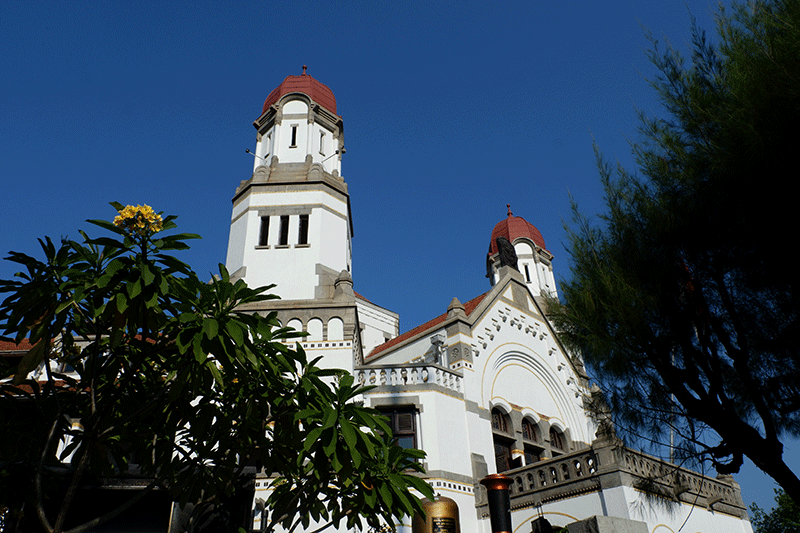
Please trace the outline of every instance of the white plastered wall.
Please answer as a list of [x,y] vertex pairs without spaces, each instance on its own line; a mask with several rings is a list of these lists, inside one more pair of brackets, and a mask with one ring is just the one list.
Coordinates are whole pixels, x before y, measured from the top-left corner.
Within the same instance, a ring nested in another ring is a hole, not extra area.
[[361,339],[364,355],[368,355],[375,347],[397,336],[399,331],[399,315],[358,297],[356,301],[359,317],[359,323],[361,327]]
[[[515,251],[518,258],[518,268],[530,290],[533,295],[537,296],[543,293],[553,296],[557,296],[557,289],[551,263],[544,261],[542,255],[544,252],[527,239],[517,239],[514,244]],[[498,278],[496,272],[494,277]]]

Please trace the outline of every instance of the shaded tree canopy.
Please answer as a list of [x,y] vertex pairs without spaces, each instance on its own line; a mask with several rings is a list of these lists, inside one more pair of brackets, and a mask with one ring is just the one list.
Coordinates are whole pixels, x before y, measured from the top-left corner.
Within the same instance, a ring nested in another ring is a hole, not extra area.
[[689,57],[654,40],[650,58],[659,72],[651,82],[666,111],[664,118],[641,116],[641,140],[632,146],[637,171],[610,165],[597,155],[606,197],[606,211],[596,221],[576,214],[576,226],[570,230],[571,278],[561,285],[565,305],[553,307],[564,341],[583,355],[601,384],[621,434],[665,442],[675,435],[674,450],[679,456],[709,459],[720,473],[737,472],[745,455],[775,480],[796,501],[800,501],[800,480],[784,461],[782,439],[800,436],[800,308],[795,260],[798,247],[791,232],[797,225],[791,179],[799,175],[796,150],[800,140],[800,3],[795,0],[758,0],[719,11],[716,45],[695,25]]
[[775,490],[775,500],[776,506],[771,511],[766,512],[754,503],[751,507],[751,512],[753,513],[752,522],[755,533],[800,533],[800,505],[796,504],[792,499],[781,490]]
[[[15,366],[1,369],[0,412],[3,428],[0,449],[0,520],[4,530],[81,531],[110,519],[125,508],[99,509],[97,518],[78,524],[69,518],[72,505],[81,489],[109,479],[139,478],[149,482],[125,506],[155,490],[164,492],[174,501],[194,508],[186,528],[197,531],[212,512],[240,490],[244,479],[257,468],[272,478],[263,531],[326,523],[378,527],[422,509],[418,499],[408,491],[413,488],[432,499],[432,489],[417,476],[423,452],[403,449],[393,443],[391,431],[380,414],[355,402],[363,392],[345,371],[320,369],[301,349],[280,341],[299,335],[278,325],[274,312],[265,316],[237,311],[242,305],[272,299],[267,287],[252,290],[242,281],[232,282],[221,264],[220,275],[207,284],[170,252],[186,248],[190,234],[165,234],[175,227],[174,216],[163,219],[148,207],[113,204],[120,212],[114,222],[90,221],[111,232],[111,236],[61,241],[41,240],[44,261],[13,251],[8,259],[23,267],[15,280],[0,284],[7,296],[0,306],[0,325],[5,339],[20,343],[27,339],[32,347]],[[36,369],[47,373],[40,380],[28,377]]]

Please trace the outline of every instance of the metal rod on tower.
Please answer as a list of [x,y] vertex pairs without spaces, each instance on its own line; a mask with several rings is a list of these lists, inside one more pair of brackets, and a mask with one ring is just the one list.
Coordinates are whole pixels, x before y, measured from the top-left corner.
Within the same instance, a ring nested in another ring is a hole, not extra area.
[[253,152],[252,153],[249,149],[245,149],[246,153],[248,153],[252,155],[256,158],[263,160],[261,161],[266,161],[265,158],[259,156]]
[[345,149],[343,148],[340,150],[337,149],[333,154],[332,154],[326,158],[321,161],[321,163],[323,163],[329,159],[341,153],[345,153]]

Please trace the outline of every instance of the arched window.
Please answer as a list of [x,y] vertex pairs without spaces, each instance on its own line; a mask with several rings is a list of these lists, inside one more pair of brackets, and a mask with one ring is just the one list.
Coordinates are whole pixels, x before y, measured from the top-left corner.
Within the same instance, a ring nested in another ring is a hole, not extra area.
[[[303,331],[303,325],[300,319],[294,318],[293,318],[289,320],[287,324],[287,328],[290,328],[295,330],[296,331]],[[286,341],[286,337],[282,340]],[[293,339],[293,341],[295,340],[297,339]]]
[[327,340],[344,340],[344,327],[342,319],[337,317],[334,317],[329,320],[328,325]]
[[512,458],[512,451],[514,442],[511,424],[508,415],[498,408],[495,408],[491,410],[493,438],[495,450],[495,457],[497,472],[503,472],[521,466],[521,458]]
[[306,341],[323,341],[323,325],[322,321],[318,318],[313,318],[308,321],[307,327],[308,335]]
[[303,326],[302,322],[298,319],[297,318],[293,318],[292,320],[291,318],[287,324],[287,328],[291,328],[297,331],[301,331],[303,330]]
[[508,419],[507,415],[497,408],[492,410],[492,427],[493,431],[498,431],[504,433],[509,433],[508,428]]
[[522,429],[523,439],[529,441],[538,443],[541,440],[538,426],[534,425],[529,419],[525,418],[522,423]]
[[550,438],[550,442],[552,450],[562,452],[566,451],[564,434],[561,431],[554,427],[551,427],[549,432]]
[[524,445],[525,464],[532,464],[540,460],[544,451],[539,427],[532,420],[525,418],[522,423],[522,433]]

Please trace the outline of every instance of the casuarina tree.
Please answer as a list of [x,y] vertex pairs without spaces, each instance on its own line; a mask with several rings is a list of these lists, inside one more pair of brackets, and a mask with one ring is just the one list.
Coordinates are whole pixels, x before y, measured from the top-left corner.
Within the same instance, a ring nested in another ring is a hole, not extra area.
[[785,462],[784,441],[800,436],[800,301],[793,231],[797,226],[791,179],[800,174],[796,149],[800,142],[800,3],[795,0],[758,0],[719,11],[717,38],[711,43],[695,25],[690,53],[685,58],[677,49],[654,42],[650,57],[659,73],[651,82],[665,108],[662,117],[641,116],[640,140],[633,145],[636,171],[610,165],[598,156],[606,197],[606,211],[597,219],[576,215],[576,225],[570,230],[571,278],[562,284],[563,304],[552,307],[564,340],[584,356],[600,383],[620,434],[672,444],[675,457],[708,459],[719,473],[737,472],[745,456],[773,478],[794,501],[800,501],[800,480]]

